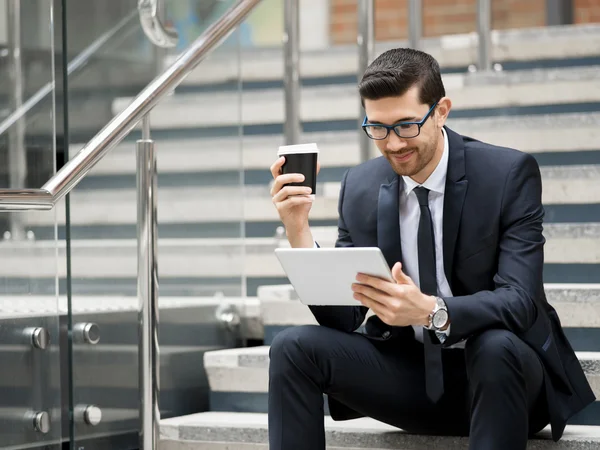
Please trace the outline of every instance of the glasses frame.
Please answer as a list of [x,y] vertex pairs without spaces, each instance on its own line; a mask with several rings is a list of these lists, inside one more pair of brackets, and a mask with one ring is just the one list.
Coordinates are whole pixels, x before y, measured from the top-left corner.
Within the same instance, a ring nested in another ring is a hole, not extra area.
[[[429,118],[437,105],[439,101],[436,101],[432,106],[424,117],[420,121],[416,122],[399,122],[392,125],[388,125],[373,123],[367,123],[368,119],[366,115],[361,126],[365,133],[370,139],[377,140],[383,140],[388,138],[391,130],[393,130],[398,137],[404,139],[411,139],[416,137],[420,135],[421,128]],[[402,125],[417,125],[418,129],[417,133],[413,136],[402,136],[396,128]],[[375,138],[369,135],[366,128],[375,126],[384,128],[388,131],[385,136],[381,138]]]

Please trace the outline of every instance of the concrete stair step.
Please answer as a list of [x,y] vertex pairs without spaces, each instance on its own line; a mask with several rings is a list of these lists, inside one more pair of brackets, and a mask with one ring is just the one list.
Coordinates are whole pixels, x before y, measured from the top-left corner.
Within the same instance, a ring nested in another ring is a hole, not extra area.
[[[88,343],[74,346],[73,353],[74,368],[73,373],[77,380],[77,388],[86,389],[114,390],[118,389],[129,390],[137,390],[139,385],[138,375],[139,353],[139,345],[112,345],[98,344],[91,348]],[[208,384],[205,372],[200,365],[194,364],[190,367],[190,361],[201,361],[205,352],[223,348],[223,345],[208,345],[170,346],[160,345],[161,391],[206,389]],[[37,381],[29,366],[22,363],[24,351],[23,347],[2,345],[0,349],[0,356],[6,365],[0,375],[0,389],[26,389]],[[61,381],[57,370],[48,381],[48,387],[60,391]],[[58,360],[60,350],[56,345],[48,350],[53,362]]]
[[[553,152],[563,152],[567,155],[573,152],[599,150],[600,130],[600,113],[583,114],[558,114],[523,117],[506,117],[459,119],[450,117],[448,124],[458,132],[471,136],[482,141],[519,149],[530,153]],[[201,137],[158,139],[156,145],[160,150],[157,156],[160,173],[209,173],[239,170],[242,166],[246,170],[266,170],[273,162],[278,146],[284,144],[283,135],[246,135],[241,145],[238,137]],[[323,168],[336,167],[352,167],[360,162],[359,142],[357,137],[360,130],[349,131],[309,132],[301,134],[301,142],[317,142],[321,151],[319,157]],[[91,178],[102,175],[126,174],[135,175],[135,159],[134,142],[126,141],[113,150],[87,175]],[[74,154],[82,147],[83,143],[71,145],[70,153]],[[373,145],[371,154],[380,155]],[[563,127],[556,127],[556,123],[568,124]],[[132,178],[131,187],[135,186]]]
[[[584,329],[592,334],[600,327],[600,284],[558,284],[546,283],[545,290],[549,302],[556,310],[568,335],[569,328],[576,328],[580,332]],[[308,324],[316,324],[316,321],[307,306],[300,302],[292,285],[286,285],[260,286],[257,293],[260,310],[261,321],[264,328],[264,341],[268,346],[276,334],[287,327]]]
[[[268,450],[267,414],[208,412],[161,420],[159,450]],[[428,449],[465,450],[468,446],[468,438],[460,437],[438,437],[407,434],[396,428],[368,418],[355,419],[350,421],[336,422],[327,417],[325,423],[327,450],[423,450]],[[548,428],[544,430],[534,439],[530,441],[529,448],[539,450],[554,449],[559,450],[596,450],[600,444],[600,426],[576,426],[572,425],[567,427],[562,439],[556,444],[551,440]]]
[[[219,186],[218,190],[213,187],[176,187],[160,188],[158,196],[158,218],[160,223],[200,223],[252,221],[271,221],[278,220],[278,216],[269,194],[269,184],[255,186]],[[136,222],[136,189],[100,189],[75,191],[71,196],[71,225],[132,224]],[[542,200],[545,206],[564,205],[600,204],[600,165],[579,165],[577,166],[550,166],[541,168],[543,187]],[[336,181],[317,184],[316,198],[311,210],[311,220],[337,220],[338,215],[337,211],[340,183]],[[64,202],[60,202],[55,208],[55,212],[26,212],[22,214],[24,227],[52,226],[56,220],[61,226],[65,219]]]
[[[515,108],[528,106],[553,105],[594,102],[600,100],[600,88],[597,82],[600,71],[600,67],[544,69],[489,74],[473,73],[443,75],[447,94],[453,101],[454,115],[459,115],[463,111],[477,109],[509,108],[514,114]],[[244,125],[252,125],[281,123],[285,122],[284,94],[282,89],[253,90],[221,92],[215,91],[193,94],[188,93],[173,96],[156,106],[153,111],[153,129],[238,126],[240,114]],[[358,95],[356,83],[301,88],[300,117],[303,122],[359,120]],[[118,98],[113,104],[113,114],[119,113],[131,103],[132,98]],[[241,110],[236,115],[231,112],[238,110],[241,103]],[[492,115],[502,115],[501,109]]]
[[[268,386],[269,346],[259,346],[259,347],[241,348],[212,351],[204,353],[204,366],[208,377],[210,388],[210,403],[212,411],[257,412],[267,412]],[[576,352],[596,397],[600,397],[600,352]],[[571,424],[600,425],[600,401],[596,401],[570,420]]]
[[[207,371],[211,390],[215,392],[239,392],[268,393],[269,345],[254,347],[209,351],[204,354],[204,364]],[[578,357],[585,371],[587,377],[597,397],[600,397],[600,352],[576,352]]]
[[[158,254],[161,261],[160,277],[205,277],[230,278],[244,275],[251,277],[286,277],[274,251],[277,247],[289,247],[288,241],[277,238],[184,239],[159,239]],[[71,247],[73,262],[72,273],[75,278],[132,277],[137,274],[137,258],[136,241],[132,239],[124,240],[97,239],[93,240],[73,240]],[[546,224],[544,232],[547,241],[545,247],[545,264],[595,264],[600,262],[600,223],[583,223],[579,224]],[[55,265],[57,249],[59,257],[65,257],[66,245],[64,241],[59,241],[58,245],[53,241],[22,242],[8,241],[0,244],[0,248],[6,257],[0,260],[0,277],[22,277],[31,276],[44,277],[65,276],[65,267]],[[315,228],[315,238],[322,247],[334,247],[338,229],[333,227]],[[32,267],[31,263],[34,258],[37,263]]]
[[[491,50],[493,60],[508,65],[520,61],[533,62],[546,59],[558,60],[577,57],[597,57],[600,46],[600,27],[596,24],[492,31]],[[283,76],[283,53],[281,48],[256,50],[244,49],[239,61],[237,55],[233,59],[231,52],[216,52],[208,57],[199,68],[191,73],[183,82],[183,86],[187,87],[240,79],[247,81],[281,80]],[[347,45],[309,51],[301,51],[300,56],[300,73],[302,77],[315,78],[350,75],[355,75],[358,70],[358,52],[355,45]],[[421,39],[423,50],[433,55],[438,61],[442,68],[460,67],[465,68],[471,64],[477,64],[477,33],[468,33]],[[389,41],[375,43],[375,54],[377,55],[390,48],[409,45],[406,41]]]
[[[0,319],[17,318],[51,315],[64,315],[68,313],[68,305],[66,296],[40,296],[25,294],[27,295],[0,295]],[[244,317],[258,318],[260,312],[258,299],[254,297],[225,297],[221,295],[214,296],[178,297],[159,296],[159,310],[163,312],[183,310],[202,307],[214,307],[225,304],[229,304],[244,312]],[[72,298],[72,307],[71,311],[73,315],[125,313],[130,312],[139,312],[139,299],[135,296],[95,296],[91,295],[85,296],[77,295]],[[120,320],[116,315],[114,321]]]

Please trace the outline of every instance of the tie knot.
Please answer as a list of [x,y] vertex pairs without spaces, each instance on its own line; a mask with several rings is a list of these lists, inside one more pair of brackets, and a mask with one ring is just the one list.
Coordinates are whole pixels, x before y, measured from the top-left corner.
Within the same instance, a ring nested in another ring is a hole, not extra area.
[[430,190],[424,187],[415,187],[414,191],[417,197],[420,206],[429,206],[428,197]]

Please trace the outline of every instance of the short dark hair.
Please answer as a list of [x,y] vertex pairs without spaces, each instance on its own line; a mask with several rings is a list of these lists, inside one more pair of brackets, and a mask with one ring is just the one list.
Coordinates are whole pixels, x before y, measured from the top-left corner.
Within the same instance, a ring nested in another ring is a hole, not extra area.
[[390,97],[402,96],[415,85],[419,87],[419,98],[422,103],[431,106],[445,96],[445,89],[442,81],[438,62],[430,55],[424,52],[408,48],[397,48],[386,51],[376,58],[368,67],[364,73],[358,87],[363,105],[365,99],[374,100]]

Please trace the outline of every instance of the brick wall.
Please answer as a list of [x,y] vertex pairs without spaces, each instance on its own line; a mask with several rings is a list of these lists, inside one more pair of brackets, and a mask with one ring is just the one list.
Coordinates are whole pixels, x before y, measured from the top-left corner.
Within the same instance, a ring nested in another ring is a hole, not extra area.
[[[470,32],[476,30],[476,0],[423,0],[423,34],[427,37]],[[543,26],[545,22],[545,0],[493,0],[492,5],[492,21],[494,29],[505,29]],[[408,34],[407,22],[408,8],[408,0],[375,0],[376,40],[390,40],[405,39]],[[330,0],[330,23],[331,43],[336,44],[355,43],[357,34],[357,0]],[[574,0],[576,23],[600,22],[600,0]]]
[[574,9],[575,7],[574,22],[577,23],[596,23],[600,22],[600,0],[574,0]]

